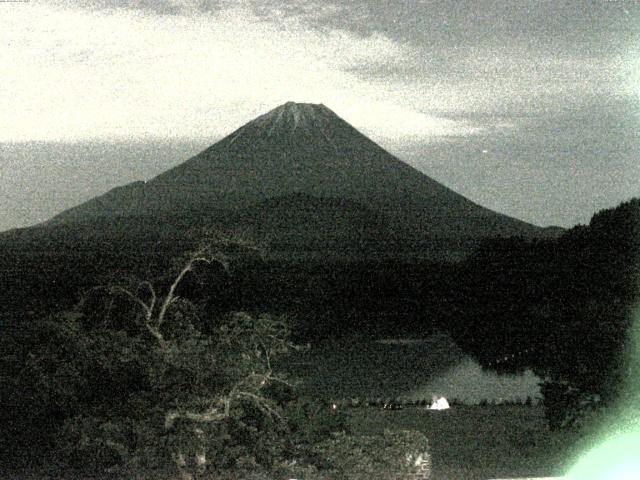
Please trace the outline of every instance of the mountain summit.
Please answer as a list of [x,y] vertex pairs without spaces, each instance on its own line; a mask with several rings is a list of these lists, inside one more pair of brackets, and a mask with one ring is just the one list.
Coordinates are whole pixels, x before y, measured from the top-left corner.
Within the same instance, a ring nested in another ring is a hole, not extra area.
[[298,127],[304,130],[312,130],[315,128],[321,128],[323,124],[327,124],[338,117],[333,112],[322,104],[300,103],[288,102],[259,117],[249,124],[268,129],[269,135],[273,134],[276,130],[281,129],[290,133],[294,133]]
[[[316,230],[335,230],[339,218],[368,218],[365,229],[384,230],[387,239],[393,237],[393,243],[449,244],[460,250],[467,241],[493,236],[525,235],[532,236],[541,234],[543,229],[489,210],[470,201],[401,161],[362,134],[324,105],[288,102],[247,123],[201,153],[147,182],[137,182],[118,188],[54,217],[48,224],[86,223],[96,220],[139,218],[181,219],[192,226],[215,223],[224,217],[226,226],[252,218],[250,229],[264,229],[251,212],[262,211],[265,218],[290,218],[299,224],[286,226],[278,219],[279,232],[270,232],[271,237],[285,235],[292,230],[305,231],[306,221]],[[328,220],[321,225],[310,221],[319,216]],[[372,233],[361,231],[362,239]]]

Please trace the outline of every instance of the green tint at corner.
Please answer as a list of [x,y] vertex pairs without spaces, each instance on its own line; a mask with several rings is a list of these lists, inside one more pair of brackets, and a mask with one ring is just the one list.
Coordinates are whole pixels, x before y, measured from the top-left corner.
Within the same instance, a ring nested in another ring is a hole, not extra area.
[[607,440],[590,451],[573,467],[568,476],[569,480],[640,480],[640,431],[619,435],[612,439]]
[[598,437],[603,441],[586,452],[571,469],[567,477],[571,480],[640,480],[640,307],[636,306],[634,320],[628,336],[627,346],[626,373],[626,383],[617,413],[602,425]]

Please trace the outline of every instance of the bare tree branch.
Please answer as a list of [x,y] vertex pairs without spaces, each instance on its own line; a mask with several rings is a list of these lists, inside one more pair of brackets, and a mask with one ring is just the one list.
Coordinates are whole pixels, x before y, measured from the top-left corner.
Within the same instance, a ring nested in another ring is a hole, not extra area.
[[270,405],[268,400],[254,393],[241,391],[236,394],[238,398],[239,397],[244,397],[253,400],[253,404],[264,413],[270,417],[278,419],[282,418],[281,414]]
[[124,294],[140,306],[141,306],[145,314],[145,318],[148,322],[152,315],[152,311],[147,304],[146,304],[138,297],[125,288],[120,286],[111,286],[110,289],[111,293],[120,293]]
[[149,309],[153,312],[156,302],[157,298],[156,294],[155,289],[152,284],[148,281],[144,280],[145,281],[141,281],[138,285],[138,290],[142,287],[146,286],[149,291],[150,292],[152,297],[149,305]]
[[224,411],[220,412],[216,407],[211,409],[201,413],[197,413],[189,411],[185,412],[173,411],[168,412],[165,416],[165,421],[164,428],[168,429],[172,428],[176,420],[182,417],[195,422],[204,423],[211,423],[221,421],[229,416]]
[[194,254],[187,262],[176,277],[170,287],[169,291],[165,297],[156,321],[156,328],[159,328],[163,324],[168,309],[177,299],[175,292],[177,288],[187,273],[191,271],[196,263],[202,262],[210,265],[214,261],[219,261],[227,271],[228,266],[217,259],[215,255],[208,257],[203,255],[207,252],[208,248],[203,247],[196,252]]

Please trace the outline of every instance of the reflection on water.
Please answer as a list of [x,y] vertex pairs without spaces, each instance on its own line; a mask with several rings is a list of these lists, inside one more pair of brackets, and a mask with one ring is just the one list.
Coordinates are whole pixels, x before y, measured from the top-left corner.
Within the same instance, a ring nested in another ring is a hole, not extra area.
[[450,399],[456,398],[466,403],[478,403],[483,400],[494,402],[506,400],[514,401],[525,400],[529,396],[533,401],[541,398],[539,383],[540,379],[531,370],[527,370],[523,373],[500,375],[492,371],[483,370],[477,362],[471,358],[466,357],[456,365],[428,381],[426,385],[418,388],[408,393],[407,397],[414,399],[430,398],[434,395],[443,396]]
[[482,400],[494,401],[540,398],[539,379],[529,371],[522,374],[502,375],[482,370],[477,363],[462,352],[446,334],[438,333],[424,339],[380,339],[376,341],[369,338],[353,337],[321,342],[312,346],[310,350],[293,355],[284,367],[292,377],[301,380],[301,387],[304,393],[317,398],[336,399],[353,398],[372,399],[376,398],[391,399],[400,398],[430,401],[433,395],[459,399],[467,403],[478,403]]

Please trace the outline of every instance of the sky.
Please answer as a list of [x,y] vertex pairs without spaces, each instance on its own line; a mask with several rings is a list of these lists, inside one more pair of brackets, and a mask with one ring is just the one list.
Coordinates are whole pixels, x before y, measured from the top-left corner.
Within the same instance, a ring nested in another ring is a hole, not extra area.
[[640,194],[640,1],[500,1],[304,0],[293,2],[266,0],[229,1],[225,0],[33,1],[0,2],[0,230],[34,224],[121,184],[150,178],[183,161],[260,114],[288,101],[323,103],[383,147],[426,174],[479,204],[538,225],[570,226],[587,222],[592,214]]

